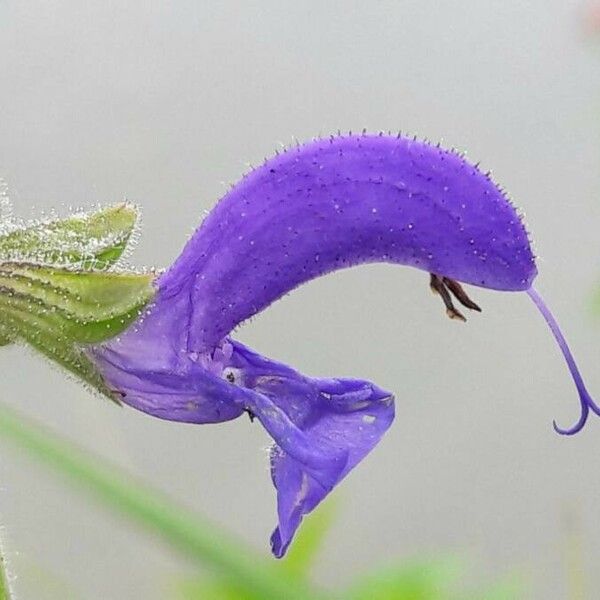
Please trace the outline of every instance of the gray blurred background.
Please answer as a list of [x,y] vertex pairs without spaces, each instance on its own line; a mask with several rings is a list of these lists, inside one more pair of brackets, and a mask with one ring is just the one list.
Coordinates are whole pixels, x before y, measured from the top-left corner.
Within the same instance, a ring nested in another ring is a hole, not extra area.
[[[590,313],[590,294],[600,278],[600,46],[582,30],[586,3],[560,0],[337,2],[0,2],[0,168],[19,216],[129,199],[143,205],[143,234],[131,260],[135,265],[168,265],[202,216],[251,163],[258,163],[281,145],[342,129],[403,130],[459,147],[488,168],[524,210],[540,256],[538,285],[563,325],[593,392],[600,397],[600,324]],[[550,333],[526,296],[471,290],[485,311],[465,324],[448,321],[423,272],[378,264],[335,274],[301,287],[241,329],[240,340],[311,375],[369,378],[397,394],[397,420],[381,444],[338,489],[339,514],[316,572],[323,584],[340,584],[380,562],[454,552],[466,558],[480,581],[515,570],[531,581],[530,598],[566,598],[566,552],[573,522],[579,534],[589,598],[600,583],[600,420],[593,418],[581,434],[568,440],[552,433],[552,418],[569,425],[579,414],[576,393]],[[126,467],[266,552],[275,519],[275,496],[268,476],[265,431],[244,419],[218,426],[191,426],[163,422],[100,400],[25,349],[9,348],[0,353],[0,398],[89,449]],[[170,550],[96,505],[6,445],[0,444],[0,521],[18,598],[157,599],[165,597],[174,578],[190,571]]]

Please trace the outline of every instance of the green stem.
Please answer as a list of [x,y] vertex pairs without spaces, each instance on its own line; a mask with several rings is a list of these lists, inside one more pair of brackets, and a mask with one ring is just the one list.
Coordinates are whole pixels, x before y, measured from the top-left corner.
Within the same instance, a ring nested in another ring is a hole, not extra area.
[[2,543],[0,543],[0,600],[11,600],[12,596],[7,571],[7,567],[5,559],[5,552]]
[[203,521],[195,514],[174,504],[162,494],[146,485],[134,482],[130,476],[116,468],[93,457],[81,449],[65,441],[7,407],[0,404],[0,434],[20,449],[26,451],[34,458],[61,473],[81,488],[87,489],[97,500],[131,518],[149,532],[161,538],[182,554],[202,565],[212,567],[222,576],[234,582],[263,599],[278,600],[282,598],[300,600],[324,598],[320,594],[308,589],[296,581],[292,582],[272,564],[259,557],[238,540],[225,533],[211,524]]

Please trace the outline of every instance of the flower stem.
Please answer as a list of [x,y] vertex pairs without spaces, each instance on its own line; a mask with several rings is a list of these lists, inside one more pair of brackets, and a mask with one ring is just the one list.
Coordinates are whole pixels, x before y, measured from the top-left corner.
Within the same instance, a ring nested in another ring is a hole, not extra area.
[[5,557],[5,550],[3,545],[0,541],[0,600],[11,600],[12,596],[7,569]]
[[[21,450],[28,452],[33,458],[60,473],[76,485],[92,494],[95,499],[133,521],[150,533],[161,538],[182,554],[205,567],[212,567],[217,573],[263,599],[276,600],[283,598],[296,600],[319,599],[323,597],[320,593],[306,587],[296,580],[291,583],[285,575],[238,540],[187,510],[175,504],[162,494],[145,484],[136,481],[129,475],[110,464],[93,457],[85,451],[62,439],[4,405],[0,405],[0,435]],[[0,600],[9,596],[0,596]]]

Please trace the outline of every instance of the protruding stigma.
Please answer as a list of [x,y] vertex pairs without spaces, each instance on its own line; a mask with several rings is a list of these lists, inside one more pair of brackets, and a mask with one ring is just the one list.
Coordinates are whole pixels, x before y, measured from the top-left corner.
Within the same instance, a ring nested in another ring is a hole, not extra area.
[[551,330],[561,350],[577,389],[580,401],[580,416],[578,420],[572,427],[565,429],[561,428],[554,422],[554,428],[557,433],[564,435],[572,435],[580,431],[584,426],[589,415],[590,410],[600,417],[600,409],[591,397],[586,388],[574,358],[556,320],[538,292],[533,287],[526,291],[543,316]]
[[474,302],[470,298],[460,284],[456,281],[446,277],[441,276],[431,273],[430,276],[430,287],[433,292],[440,295],[444,303],[448,317],[452,319],[458,319],[465,322],[466,318],[453,304],[452,295],[461,304],[469,309],[481,312],[481,308]]

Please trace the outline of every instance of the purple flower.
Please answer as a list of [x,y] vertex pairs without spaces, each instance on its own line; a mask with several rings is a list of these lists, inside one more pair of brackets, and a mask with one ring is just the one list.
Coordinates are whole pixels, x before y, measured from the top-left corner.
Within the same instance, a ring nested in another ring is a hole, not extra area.
[[146,315],[119,337],[88,349],[106,383],[130,406],[164,419],[194,423],[214,423],[236,418],[246,412],[259,420],[275,441],[271,454],[272,479],[277,490],[279,524],[272,537],[273,553],[282,557],[301,521],[378,442],[394,418],[393,394],[362,380],[311,378],[254,352],[229,337],[236,326],[304,282],[333,271],[363,263],[386,262],[416,267],[430,274],[430,287],[441,295],[449,317],[464,319],[452,297],[469,309],[479,310],[458,282],[503,291],[527,291],[548,320],[572,371],[581,399],[581,419],[572,429],[559,432],[572,434],[583,427],[589,410],[600,413],[590,398],[555,321],[531,285],[537,273],[527,233],[516,210],[493,181],[458,154],[411,138],[363,134],[334,137],[305,144],[267,161],[236,184],[212,210],[171,267],[156,280],[156,299]]

